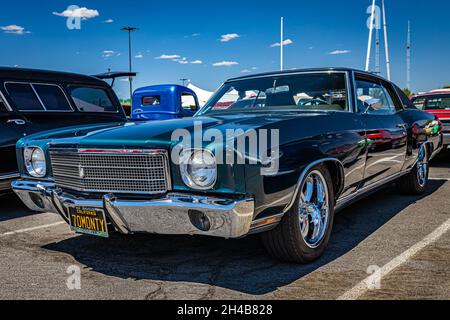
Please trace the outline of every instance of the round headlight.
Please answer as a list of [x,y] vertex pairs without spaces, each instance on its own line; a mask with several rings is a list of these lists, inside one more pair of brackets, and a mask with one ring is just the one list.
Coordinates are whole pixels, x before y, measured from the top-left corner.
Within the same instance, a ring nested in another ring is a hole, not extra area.
[[27,147],[24,151],[24,159],[26,168],[28,172],[31,176],[40,178],[46,176],[46,164],[45,153],[41,148],[37,147]]
[[180,169],[182,178],[184,182],[188,187],[199,190],[204,190],[211,189],[215,184],[217,177],[217,169],[215,156],[209,150],[188,150],[183,152],[182,153],[180,159]]

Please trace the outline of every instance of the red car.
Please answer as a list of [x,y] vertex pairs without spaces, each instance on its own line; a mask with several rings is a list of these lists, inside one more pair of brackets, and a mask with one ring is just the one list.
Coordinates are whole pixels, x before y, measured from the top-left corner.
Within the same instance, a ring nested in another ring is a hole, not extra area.
[[450,145],[450,89],[446,90],[445,89],[441,91],[435,91],[428,93],[422,94],[415,96],[411,99],[416,108],[436,115],[443,124],[444,133],[443,137],[444,141],[444,146],[447,147]]

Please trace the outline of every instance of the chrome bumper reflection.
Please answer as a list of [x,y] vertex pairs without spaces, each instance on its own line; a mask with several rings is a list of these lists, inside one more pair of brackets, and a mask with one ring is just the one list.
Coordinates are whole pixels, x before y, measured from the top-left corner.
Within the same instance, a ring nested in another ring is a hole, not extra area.
[[150,200],[134,200],[118,198],[112,194],[104,195],[102,199],[86,199],[57,189],[54,184],[28,181],[13,181],[12,186],[14,191],[31,210],[38,211],[46,211],[58,213],[68,222],[68,208],[78,206],[84,206],[104,209],[111,222],[117,231],[126,234],[145,232],[143,233],[204,235],[228,238],[237,238],[247,235],[250,231],[252,224],[254,212],[254,199],[235,200],[183,194],[170,193],[162,198]]

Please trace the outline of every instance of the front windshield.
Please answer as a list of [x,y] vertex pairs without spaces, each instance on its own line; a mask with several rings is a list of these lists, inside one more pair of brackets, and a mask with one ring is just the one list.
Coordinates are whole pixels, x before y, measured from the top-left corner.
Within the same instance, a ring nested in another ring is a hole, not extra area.
[[346,83],[346,77],[345,73],[325,73],[314,73],[276,76],[239,80],[226,83],[213,97],[197,115],[202,115],[256,112],[286,112],[309,111],[349,111]]

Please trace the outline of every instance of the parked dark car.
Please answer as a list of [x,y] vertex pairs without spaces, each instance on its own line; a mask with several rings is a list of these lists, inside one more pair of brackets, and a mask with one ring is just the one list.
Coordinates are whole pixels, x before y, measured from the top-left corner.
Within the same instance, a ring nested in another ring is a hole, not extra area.
[[19,176],[15,147],[18,140],[31,134],[52,129],[70,126],[77,126],[98,123],[118,123],[126,121],[125,115],[115,94],[108,84],[96,78],[82,75],[58,72],[12,68],[0,68],[0,157],[1,161],[0,172],[0,192],[10,189],[11,180]]
[[433,92],[427,93],[422,94],[414,96],[411,100],[415,107],[426,112],[431,113],[437,116],[443,125],[444,147],[446,150],[450,144],[450,91],[448,88],[447,90],[443,89],[442,91],[437,90]]
[[176,85],[155,85],[137,89],[133,94],[132,105],[132,111],[131,116],[132,120],[164,120],[191,117],[200,109],[198,99],[194,91],[184,86]]
[[[349,69],[315,69],[269,73],[233,79],[226,82],[204,107],[192,118],[163,121],[125,124],[112,129],[81,132],[77,130],[40,134],[23,139],[16,145],[22,179],[13,182],[14,191],[31,210],[56,212],[77,232],[107,237],[110,232],[206,235],[227,238],[238,238],[253,233],[262,233],[263,243],[271,255],[282,260],[303,263],[317,259],[322,255],[330,238],[335,212],[380,188],[395,182],[403,193],[420,194],[426,190],[429,170],[428,162],[442,147],[442,130],[435,116],[416,109],[398,87],[378,76]],[[191,139],[180,139],[181,133],[194,135],[194,147],[189,146]],[[195,144],[199,128],[203,138]],[[41,156],[35,161],[32,156],[36,151]],[[262,144],[264,134],[271,143]],[[255,150],[252,142],[257,138],[259,143]],[[222,133],[225,140],[217,139]],[[222,157],[226,147],[226,157]]]

